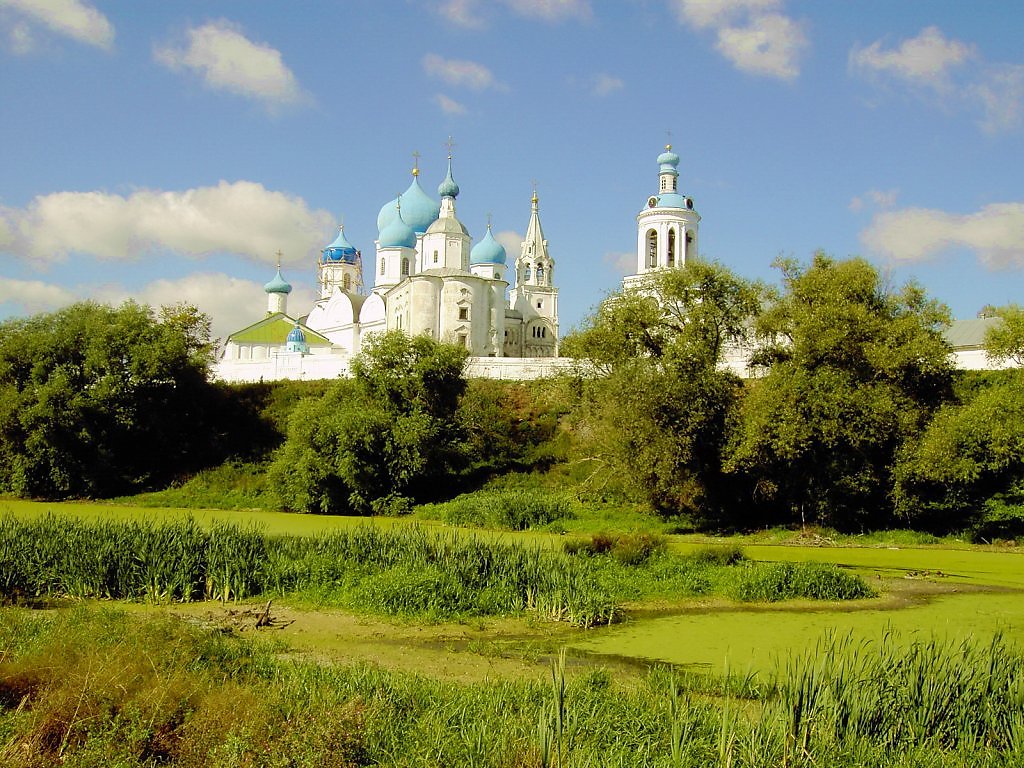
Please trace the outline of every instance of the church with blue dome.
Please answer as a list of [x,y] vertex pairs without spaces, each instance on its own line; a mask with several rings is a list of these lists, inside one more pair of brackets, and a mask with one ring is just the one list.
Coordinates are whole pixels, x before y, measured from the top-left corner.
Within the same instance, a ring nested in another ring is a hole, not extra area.
[[[464,346],[472,358],[551,359],[559,357],[558,291],[554,277],[554,262],[541,226],[537,193],[533,192],[526,236],[512,265],[504,247],[494,238],[490,225],[476,244],[455,211],[460,189],[454,178],[450,153],[445,176],[437,188],[439,201],[423,190],[416,166],[409,187],[399,197],[384,204],[379,211],[372,259],[364,259],[363,252],[349,241],[342,225],[335,239],[321,250],[317,265],[318,297],[309,312],[292,317],[287,311],[287,297],[291,289],[279,272],[264,288],[268,297],[267,316],[227,338],[220,368],[226,373],[234,362],[274,360],[275,366],[287,364],[285,357],[297,350],[315,358],[347,359],[358,353],[367,334],[397,330]],[[309,360],[303,369],[317,368],[319,360]],[[372,288],[365,287],[364,276],[372,276]],[[296,332],[302,336],[302,344],[295,343]]]

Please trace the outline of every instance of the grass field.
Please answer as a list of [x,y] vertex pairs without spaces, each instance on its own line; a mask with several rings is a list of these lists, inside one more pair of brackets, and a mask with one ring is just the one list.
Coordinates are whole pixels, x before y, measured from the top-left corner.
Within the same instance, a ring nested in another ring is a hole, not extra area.
[[[756,542],[779,538],[779,534],[724,539],[742,545],[745,556],[756,561],[833,563],[855,571],[882,590],[882,597],[856,604],[787,603],[779,607],[742,606],[717,598],[660,599],[651,604],[633,605],[625,625],[589,633],[577,638],[551,635],[594,658],[648,660],[719,668],[728,661],[731,666],[764,668],[774,658],[812,645],[827,630],[847,631],[861,637],[873,636],[888,626],[904,629],[906,634],[935,632],[956,637],[971,634],[984,639],[999,631],[1024,644],[1024,595],[1014,590],[1024,589],[1024,554],[1018,549],[983,547],[953,542],[896,546],[890,542],[907,539],[903,534],[870,538],[863,547],[850,545],[858,539],[844,539],[842,545],[812,546]],[[269,512],[150,508],[94,503],[48,503],[0,500],[0,513],[26,520],[50,513],[86,520],[152,521],[157,523],[192,518],[205,527],[219,522],[256,527],[265,533],[307,536],[349,530],[371,523],[387,530],[414,526],[427,530],[461,531],[430,520],[299,515]],[[483,634],[456,645],[468,652],[533,654],[551,648],[539,632],[523,630],[528,639],[511,650],[509,643],[491,644]],[[472,530],[463,534],[488,541],[526,543],[559,550],[569,537],[554,533]],[[301,610],[296,625],[324,626],[323,617],[304,619],[327,607],[309,594],[289,602]],[[708,545],[706,536],[668,536],[669,550],[683,555]],[[326,639],[330,632],[311,631],[304,645],[309,652],[330,654],[343,644]],[[459,633],[442,629],[428,644]],[[409,644],[411,654],[418,652],[415,642]]]

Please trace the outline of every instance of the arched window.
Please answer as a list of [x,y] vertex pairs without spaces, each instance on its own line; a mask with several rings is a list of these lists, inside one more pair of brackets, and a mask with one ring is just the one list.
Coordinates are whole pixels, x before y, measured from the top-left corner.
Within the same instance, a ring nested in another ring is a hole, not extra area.
[[433,252],[433,263],[438,263],[439,257],[438,250],[435,249]]
[[524,277],[524,281],[529,281],[531,278],[531,268],[528,262],[525,266]]
[[648,232],[647,239],[647,266],[650,268],[654,268],[658,266],[657,246],[658,247],[656,231],[652,229]]
[[403,258],[401,265],[401,276],[409,276],[409,258]]
[[669,230],[668,237],[668,244],[667,263],[669,267],[675,266],[676,256],[675,258],[676,250],[676,232],[674,228]]
[[692,260],[696,257],[693,252],[694,248],[693,244],[694,242],[694,236],[692,231],[685,231],[685,240],[686,244],[685,249],[685,260]]
[[345,273],[343,280],[343,289],[346,291],[350,290],[351,286],[351,276]]
[[379,272],[380,270],[380,275],[384,275],[385,273],[385,261],[384,257],[381,257],[380,261],[380,265]]
[[536,275],[537,281],[539,285],[544,285],[544,268],[542,264],[538,264],[536,270]]

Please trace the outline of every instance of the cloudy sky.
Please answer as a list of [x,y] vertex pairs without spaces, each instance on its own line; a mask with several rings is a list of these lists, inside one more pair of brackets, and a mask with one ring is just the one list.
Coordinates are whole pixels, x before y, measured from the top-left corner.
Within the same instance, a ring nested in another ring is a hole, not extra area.
[[0,0],[0,318],[50,310],[82,298],[117,302],[131,296],[152,304],[189,300],[213,316],[220,336],[260,318],[278,249],[293,291],[289,309],[306,312],[312,299],[316,256],[343,221],[350,241],[372,254],[378,209],[408,186],[416,152],[423,186],[432,195],[445,174],[446,139],[452,135],[459,216],[477,240],[490,220],[510,251],[527,226],[534,182],[560,288],[562,329],[575,326],[634,264],[635,215],[657,186],[656,157],[668,140],[680,155],[680,185],[702,215],[701,252],[749,277],[776,280],[771,261],[780,254],[806,260],[819,248],[839,257],[860,253],[879,265],[896,285],[914,278],[961,317],[972,317],[982,305],[1024,301],[1024,3],[1000,0],[893,2],[889,0],[360,0],[314,3],[104,0]]

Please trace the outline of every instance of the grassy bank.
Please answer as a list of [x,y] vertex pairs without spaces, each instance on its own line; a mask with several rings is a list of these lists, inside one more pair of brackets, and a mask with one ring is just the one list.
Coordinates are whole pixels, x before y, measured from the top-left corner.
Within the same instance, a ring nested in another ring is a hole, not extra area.
[[0,517],[0,594],[14,600],[53,596],[182,601],[201,599],[239,600],[257,596],[304,595],[324,604],[386,614],[436,618],[457,615],[490,615],[529,611],[584,627],[614,622],[623,602],[723,594],[739,601],[772,601],[798,597],[825,600],[844,600],[872,596],[862,579],[828,564],[752,563],[736,548],[705,548],[687,557],[667,554],[660,538],[645,536],[577,540],[567,554],[515,543],[501,544],[464,535],[430,533],[413,527],[391,531],[369,526],[313,537],[267,535],[256,529],[216,523],[208,529],[191,520],[159,524],[104,521],[90,522],[54,516],[26,519]]
[[1024,661],[1019,648],[1004,643],[948,645],[925,639],[907,648],[883,637],[859,647],[835,638],[764,678],[717,678],[658,670],[638,679],[619,682],[601,670],[554,663],[550,682],[512,682],[459,685],[362,665],[328,666],[284,660],[279,645],[200,629],[169,618],[143,620],[113,611],[81,608],[42,614],[11,608],[0,610],[0,762],[12,768],[35,766],[343,766],[605,766],[765,768],[771,766],[912,768],[918,766],[1009,768],[1024,760]]

